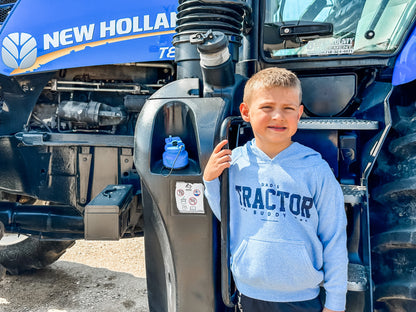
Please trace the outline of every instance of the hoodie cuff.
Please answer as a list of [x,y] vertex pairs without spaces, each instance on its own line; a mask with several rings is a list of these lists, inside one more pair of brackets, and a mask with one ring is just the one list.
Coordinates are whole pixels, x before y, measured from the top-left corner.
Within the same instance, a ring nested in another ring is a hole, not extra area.
[[205,186],[205,190],[204,194],[207,199],[209,204],[212,211],[219,221],[221,220],[220,196],[220,182],[218,178],[215,179],[210,181],[207,181],[203,180]]
[[217,178],[210,181],[206,181],[204,178],[203,181],[206,190],[205,193],[216,195],[218,196],[219,194],[220,187],[220,183],[219,178]]
[[327,291],[326,296],[325,303],[325,307],[331,310],[336,311],[345,311],[346,299],[346,294],[344,293],[328,293]]

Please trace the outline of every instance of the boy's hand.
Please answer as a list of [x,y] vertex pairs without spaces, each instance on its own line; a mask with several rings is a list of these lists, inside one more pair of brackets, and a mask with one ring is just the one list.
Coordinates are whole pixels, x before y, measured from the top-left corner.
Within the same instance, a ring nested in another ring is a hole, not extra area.
[[231,155],[231,149],[222,149],[228,142],[228,140],[223,140],[215,147],[211,155],[205,168],[203,177],[205,181],[209,181],[213,180],[218,177],[222,174],[223,170],[230,167]]

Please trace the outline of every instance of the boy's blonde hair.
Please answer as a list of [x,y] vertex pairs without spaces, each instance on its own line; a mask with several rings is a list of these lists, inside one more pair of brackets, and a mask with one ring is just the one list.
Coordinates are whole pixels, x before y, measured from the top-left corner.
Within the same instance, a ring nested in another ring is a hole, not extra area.
[[253,75],[247,82],[244,89],[244,96],[243,101],[249,104],[248,102],[253,92],[259,89],[278,87],[298,88],[299,92],[299,98],[301,103],[302,95],[301,82],[295,74],[289,70],[282,68],[274,67],[270,67],[262,70]]

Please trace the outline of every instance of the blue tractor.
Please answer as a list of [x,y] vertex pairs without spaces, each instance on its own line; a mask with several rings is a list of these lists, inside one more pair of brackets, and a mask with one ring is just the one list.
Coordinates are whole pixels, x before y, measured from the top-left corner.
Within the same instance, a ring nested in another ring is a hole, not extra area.
[[222,138],[228,138],[231,149],[253,138],[250,126],[240,118],[238,109],[246,80],[262,68],[285,67],[296,73],[302,82],[304,111],[295,140],[319,151],[329,164],[343,189],[348,223],[349,280],[346,311],[414,311],[416,304],[416,156],[416,0],[183,0],[123,1],[121,5],[108,1],[2,0],[0,4],[0,268],[14,275],[43,267],[58,259],[77,239],[114,240],[144,234],[149,305],[151,311],[238,311],[234,299],[235,286],[229,269],[227,183],[226,172],[222,178],[222,223],[214,217],[203,195],[202,173],[213,148]]

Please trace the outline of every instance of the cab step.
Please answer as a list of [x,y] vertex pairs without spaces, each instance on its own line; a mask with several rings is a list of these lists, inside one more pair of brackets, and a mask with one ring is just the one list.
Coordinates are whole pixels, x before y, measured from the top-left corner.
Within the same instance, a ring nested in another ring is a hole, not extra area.
[[298,129],[321,130],[377,130],[379,127],[379,121],[366,120],[351,118],[306,118],[300,120],[298,124]]
[[348,185],[342,184],[341,186],[344,196],[344,202],[347,203],[352,204],[352,205],[361,203],[366,195],[367,186],[353,185]]
[[349,263],[348,266],[348,278],[347,287],[348,291],[359,292],[366,291],[368,287],[368,272],[367,268],[363,265],[359,264]]

